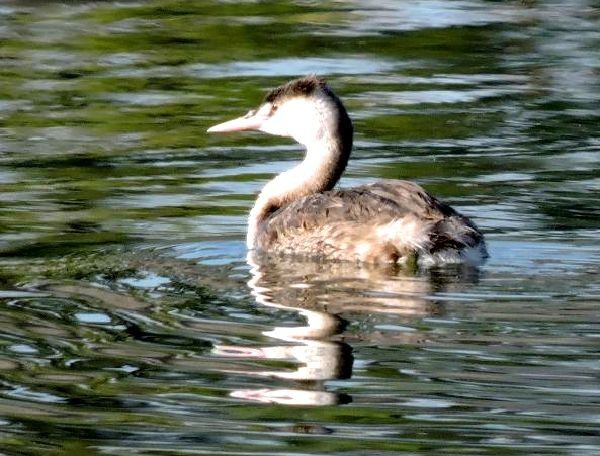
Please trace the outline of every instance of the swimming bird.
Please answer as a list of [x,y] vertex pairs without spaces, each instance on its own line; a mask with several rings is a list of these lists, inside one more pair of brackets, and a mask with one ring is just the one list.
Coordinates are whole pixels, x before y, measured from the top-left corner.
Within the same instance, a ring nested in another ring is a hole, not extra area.
[[480,264],[487,256],[483,235],[472,221],[430,194],[416,183],[400,180],[385,180],[352,188],[334,188],[346,167],[353,145],[353,125],[344,105],[325,81],[312,75],[291,81],[270,91],[258,108],[241,117],[210,127],[207,132],[225,132],[255,130],[292,138],[306,148],[304,160],[295,167],[278,175],[264,186],[250,212],[247,235],[247,247],[260,252],[296,255],[318,259],[379,263],[404,263],[416,261],[418,265],[428,266],[450,263]]

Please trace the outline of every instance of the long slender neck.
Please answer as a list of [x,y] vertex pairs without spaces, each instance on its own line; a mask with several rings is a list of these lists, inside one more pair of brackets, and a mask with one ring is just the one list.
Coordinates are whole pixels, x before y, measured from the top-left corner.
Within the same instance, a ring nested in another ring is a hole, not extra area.
[[278,209],[302,197],[332,189],[338,181],[346,167],[352,146],[352,125],[344,109],[342,118],[330,128],[324,128],[319,138],[306,145],[306,154],[304,160],[294,168],[282,173],[266,184],[259,195],[253,208],[250,213],[247,236],[247,245],[250,249],[255,248],[259,225],[271,214]]

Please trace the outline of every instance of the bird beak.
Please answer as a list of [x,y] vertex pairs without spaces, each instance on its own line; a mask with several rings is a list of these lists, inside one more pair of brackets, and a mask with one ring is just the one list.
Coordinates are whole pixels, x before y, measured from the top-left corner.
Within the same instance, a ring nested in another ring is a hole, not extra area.
[[263,119],[255,114],[244,116],[221,123],[213,126],[207,129],[207,133],[220,132],[230,132],[237,131],[254,130],[258,130],[262,124],[264,119]]

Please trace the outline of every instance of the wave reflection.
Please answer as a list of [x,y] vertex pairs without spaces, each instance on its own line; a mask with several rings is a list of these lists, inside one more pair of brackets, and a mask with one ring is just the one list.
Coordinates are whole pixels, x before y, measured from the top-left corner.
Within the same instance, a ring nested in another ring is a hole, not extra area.
[[[291,363],[292,368],[281,368],[275,362],[270,370],[253,371],[253,375],[295,382],[294,387],[242,389],[231,391],[231,397],[260,402],[293,405],[331,405],[349,403],[351,397],[330,387],[328,381],[351,379],[354,359],[349,341],[381,341],[381,328],[364,326],[360,321],[378,314],[395,315],[401,324],[387,324],[384,333],[396,344],[422,342],[427,337],[405,324],[409,319],[444,313],[443,304],[431,299],[432,292],[461,288],[474,277],[463,274],[444,280],[442,274],[415,275],[389,266],[359,266],[348,263],[297,262],[293,259],[266,257],[250,252],[247,257],[251,275],[248,285],[257,303],[263,306],[295,313],[307,323],[301,326],[278,326],[261,334],[284,343],[272,346],[250,347],[234,345],[216,345],[212,351],[214,356]],[[348,326],[357,326],[362,329],[347,332]]]

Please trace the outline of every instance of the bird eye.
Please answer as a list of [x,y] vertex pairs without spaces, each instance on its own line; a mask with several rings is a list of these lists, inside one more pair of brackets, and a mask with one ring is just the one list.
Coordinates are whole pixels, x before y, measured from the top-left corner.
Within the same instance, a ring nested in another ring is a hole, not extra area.
[[271,105],[271,109],[270,113],[271,115],[275,113],[277,110],[279,106],[275,104],[273,104]]

